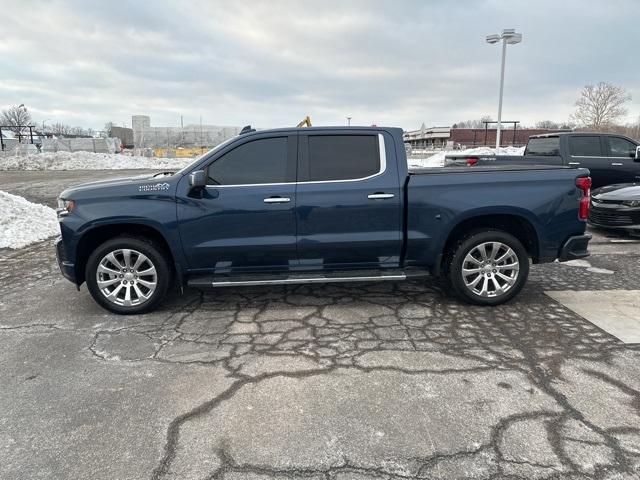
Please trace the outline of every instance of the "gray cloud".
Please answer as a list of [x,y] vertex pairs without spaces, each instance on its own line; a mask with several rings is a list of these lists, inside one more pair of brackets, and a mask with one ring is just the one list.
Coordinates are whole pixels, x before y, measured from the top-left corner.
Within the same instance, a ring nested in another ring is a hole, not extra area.
[[135,2],[39,1],[24,0],[3,6],[4,17],[0,40],[0,107],[25,102],[36,120],[49,120],[99,128],[108,120],[129,123],[131,114],[150,113],[154,125],[177,125],[182,113],[187,123],[203,122],[236,126],[250,123],[264,127],[291,125],[309,113],[316,124],[343,124],[347,114],[358,124],[374,123],[412,128],[421,125],[448,125],[458,120],[496,114],[500,48],[484,44],[484,36],[509,26],[524,32],[524,42],[508,49],[504,116],[530,123],[543,119],[566,120],[573,110],[573,103],[583,85],[604,80],[626,87],[634,97],[627,122],[640,116],[640,67],[636,57],[640,3],[636,1],[481,1],[435,2],[415,1],[217,2],[139,1]]

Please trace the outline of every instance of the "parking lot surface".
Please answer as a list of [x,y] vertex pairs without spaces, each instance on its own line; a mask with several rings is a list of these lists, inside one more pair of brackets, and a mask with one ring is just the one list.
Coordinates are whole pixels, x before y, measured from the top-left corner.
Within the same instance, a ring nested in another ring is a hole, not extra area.
[[[622,291],[640,294],[640,242],[596,231],[591,257],[581,262],[533,266],[528,285],[512,303],[493,308],[467,306],[451,296],[445,284],[435,280],[398,283],[280,286],[173,292],[158,312],[126,317],[109,314],[93,303],[84,286],[78,291],[58,274],[51,240],[0,255],[0,478],[306,479],[507,478],[637,478],[640,471],[640,352],[636,343],[626,343],[567,307],[544,292]],[[70,184],[111,176],[144,172],[46,172],[1,172],[0,189],[54,206],[57,193]],[[600,309],[609,297],[599,296]]]

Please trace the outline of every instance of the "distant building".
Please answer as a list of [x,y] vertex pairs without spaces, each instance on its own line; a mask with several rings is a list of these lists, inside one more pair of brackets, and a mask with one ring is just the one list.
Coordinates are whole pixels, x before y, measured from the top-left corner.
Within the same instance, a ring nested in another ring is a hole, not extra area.
[[18,140],[13,132],[9,130],[4,129],[0,129],[0,149],[5,151],[9,151],[15,149],[18,144]]
[[[495,146],[497,132],[496,128],[464,128],[434,127],[428,128],[423,124],[419,130],[407,131],[403,134],[404,142],[411,145],[412,150],[429,150],[461,148],[469,148],[481,146]],[[501,133],[501,146],[522,146],[526,144],[530,136],[539,134],[566,131],[561,129],[552,129],[508,128],[506,124]]]
[[431,150],[445,148],[449,143],[451,127],[433,127],[427,128],[424,123],[423,123],[420,129],[411,131],[405,131],[403,137],[405,143],[409,143],[413,149],[422,150],[420,149]]
[[240,131],[240,127],[192,124],[181,127],[152,127],[150,117],[145,115],[134,115],[132,118],[133,144],[136,149],[141,148],[157,148],[161,147],[172,148],[185,147],[183,148],[206,147],[213,147],[234,136],[238,135]]
[[133,129],[124,127],[112,126],[110,132],[110,136],[113,137],[119,138],[124,148],[134,148],[134,140]]

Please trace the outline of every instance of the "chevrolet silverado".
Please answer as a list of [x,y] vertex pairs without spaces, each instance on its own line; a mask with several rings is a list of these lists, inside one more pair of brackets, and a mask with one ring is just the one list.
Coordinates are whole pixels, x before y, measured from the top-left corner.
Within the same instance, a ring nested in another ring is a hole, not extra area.
[[234,286],[362,281],[394,281],[444,275],[459,296],[475,304],[496,305],[515,297],[526,282],[530,263],[561,261],[585,257],[590,236],[585,233],[591,181],[588,170],[549,166],[479,167],[475,169],[441,168],[408,170],[401,129],[369,127],[316,127],[250,131],[222,143],[180,171],[94,182],[66,189],[60,196],[58,213],[62,235],[55,248],[62,274],[78,286],[86,282],[90,294],[104,308],[121,314],[139,313],[156,308],[172,285],[202,288]]

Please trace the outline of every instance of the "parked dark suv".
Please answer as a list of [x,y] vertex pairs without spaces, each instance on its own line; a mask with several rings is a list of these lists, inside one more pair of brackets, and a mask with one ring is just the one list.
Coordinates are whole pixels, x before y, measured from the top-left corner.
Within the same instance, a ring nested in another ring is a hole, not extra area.
[[605,133],[567,132],[531,136],[523,155],[508,156],[504,155],[476,155],[454,154],[446,156],[445,166],[527,165],[561,165],[580,168],[588,168],[595,188],[607,185],[640,182],[640,146],[638,142],[622,135]]

